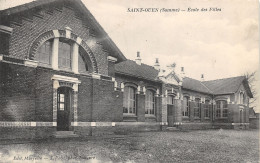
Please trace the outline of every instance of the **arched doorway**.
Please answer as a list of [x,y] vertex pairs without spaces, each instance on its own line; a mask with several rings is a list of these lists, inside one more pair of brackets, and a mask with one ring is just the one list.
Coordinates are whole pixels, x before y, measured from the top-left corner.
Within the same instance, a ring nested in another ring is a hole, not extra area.
[[72,104],[72,88],[68,87],[59,87],[57,91],[57,131],[69,131],[70,123],[70,115]]

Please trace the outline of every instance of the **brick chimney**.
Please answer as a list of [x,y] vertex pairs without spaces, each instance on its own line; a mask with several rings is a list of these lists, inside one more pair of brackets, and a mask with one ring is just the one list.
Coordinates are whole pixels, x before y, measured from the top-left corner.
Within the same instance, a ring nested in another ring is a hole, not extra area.
[[140,53],[141,52],[137,51],[137,58],[135,60],[138,65],[141,65],[141,60]]
[[201,74],[201,81],[205,81],[204,76],[204,74]]
[[154,68],[159,71],[160,71],[160,67],[159,60],[157,57],[154,65]]
[[184,67],[181,67],[181,73],[180,74],[183,79],[185,76]]

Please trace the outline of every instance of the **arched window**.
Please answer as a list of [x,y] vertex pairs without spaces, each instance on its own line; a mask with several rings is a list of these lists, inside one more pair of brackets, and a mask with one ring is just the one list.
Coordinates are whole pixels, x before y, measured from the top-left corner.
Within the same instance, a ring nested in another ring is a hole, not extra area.
[[205,100],[204,111],[204,116],[205,118],[209,118],[210,117],[209,113],[210,105],[209,101],[210,102],[209,100]]
[[219,118],[228,117],[228,114],[227,101],[223,100],[220,100],[216,102],[217,106],[216,113],[216,117]]
[[71,69],[72,67],[72,47],[69,43],[61,42],[60,40],[59,44],[58,57],[58,64],[59,68]]
[[39,61],[40,64],[51,65],[51,61],[52,47],[52,41],[47,41],[43,43],[39,48],[36,55],[36,60]]
[[168,95],[167,98],[167,104],[170,105],[174,105],[174,96],[172,95]]
[[78,70],[80,73],[84,73],[88,72],[88,67],[84,58],[80,53],[78,56]]
[[189,97],[185,96],[184,95],[183,100],[184,105],[182,113],[184,117],[189,117],[190,108]]
[[124,95],[123,99],[124,97],[123,104],[123,114],[128,115],[126,114],[131,115],[136,115],[136,93],[135,95],[136,89],[134,87],[126,86],[124,89]]
[[243,92],[240,92],[239,95],[239,104],[243,104]]
[[155,92],[150,90],[146,90],[145,101],[145,114],[154,115],[155,113]]
[[196,118],[200,118],[201,116],[201,110],[200,99],[198,98],[196,98],[195,101],[194,113],[194,117]]

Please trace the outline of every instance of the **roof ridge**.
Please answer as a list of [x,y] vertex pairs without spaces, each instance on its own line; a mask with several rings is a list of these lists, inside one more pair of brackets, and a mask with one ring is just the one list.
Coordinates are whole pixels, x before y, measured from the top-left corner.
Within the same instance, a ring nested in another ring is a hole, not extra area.
[[[157,71],[159,70],[157,70],[152,66],[144,63],[140,63],[142,64],[138,66],[144,65],[147,66],[148,66],[156,70]],[[138,65],[136,62],[136,61],[129,59],[125,60],[127,61],[131,61],[134,62]],[[117,62],[117,64],[118,64],[118,63]]]
[[225,78],[216,79],[204,81],[203,82],[213,81],[222,80],[228,79],[242,77],[246,77],[243,75],[239,76]]

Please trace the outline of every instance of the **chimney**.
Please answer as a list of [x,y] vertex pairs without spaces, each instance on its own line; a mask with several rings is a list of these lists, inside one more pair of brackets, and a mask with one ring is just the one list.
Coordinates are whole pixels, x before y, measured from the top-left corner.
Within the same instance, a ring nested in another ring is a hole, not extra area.
[[159,71],[160,70],[160,66],[158,58],[157,57],[154,65],[154,68]]
[[137,51],[137,58],[135,60],[138,65],[141,65],[141,60],[140,53],[141,52]]
[[182,77],[183,79],[185,76],[184,67],[181,67],[181,73],[180,74]]
[[201,74],[201,81],[202,81],[206,80],[204,78],[204,74]]

